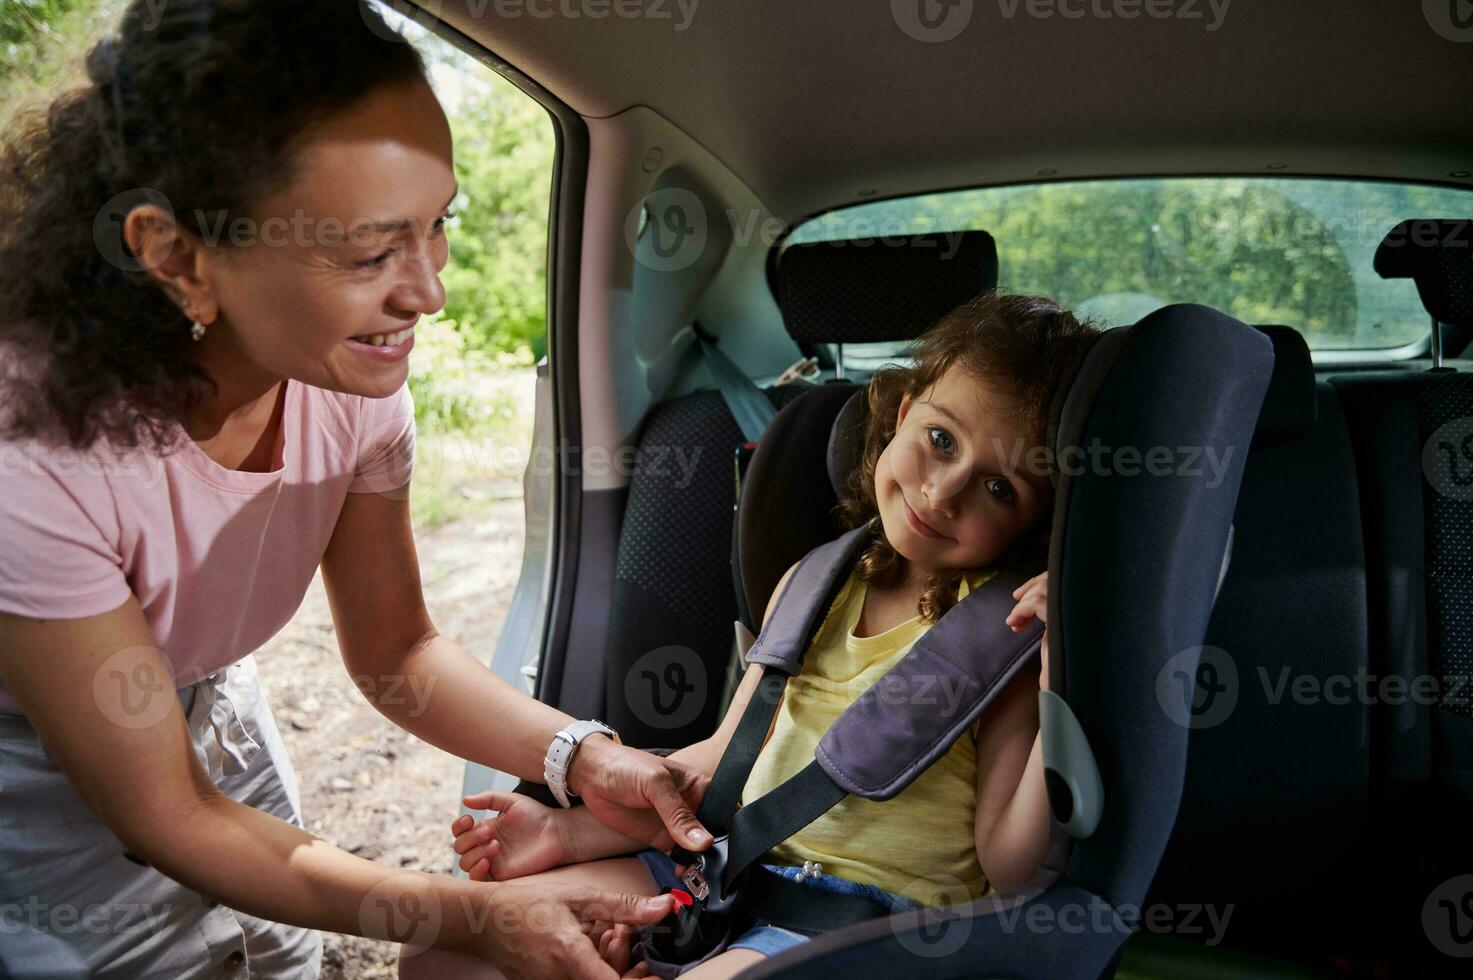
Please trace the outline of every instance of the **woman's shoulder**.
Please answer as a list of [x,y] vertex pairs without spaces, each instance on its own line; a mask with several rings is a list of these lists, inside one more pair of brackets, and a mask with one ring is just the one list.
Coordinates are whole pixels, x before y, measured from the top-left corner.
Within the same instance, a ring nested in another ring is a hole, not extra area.
[[0,435],[0,472],[6,491],[0,499],[16,502],[30,492],[43,491],[50,493],[61,487],[79,504],[101,495],[109,497],[122,485],[135,481],[149,488],[156,487],[162,476],[165,454],[154,448],[142,445],[119,449],[102,438],[80,447],[60,439],[37,436]]
[[[332,456],[343,461],[351,478],[349,492],[386,492],[399,489],[408,484],[413,471],[415,451],[415,421],[413,400],[407,382],[385,397],[374,397],[303,386],[301,409],[317,430],[326,430],[334,449]],[[310,459],[304,465],[315,465]]]

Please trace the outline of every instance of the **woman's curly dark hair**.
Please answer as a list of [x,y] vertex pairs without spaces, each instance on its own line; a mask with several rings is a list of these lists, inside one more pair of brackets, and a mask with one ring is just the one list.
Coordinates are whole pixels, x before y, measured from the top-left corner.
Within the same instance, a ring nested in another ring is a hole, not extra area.
[[180,225],[196,234],[225,214],[235,218],[294,177],[293,139],[315,120],[346,109],[376,90],[426,78],[423,60],[365,0],[176,0],[162,5],[133,0],[118,31],[95,46],[86,58],[89,83],[58,97],[48,108],[17,117],[0,153],[0,435],[39,438],[84,449],[102,438],[121,450],[145,444],[161,451],[174,443],[180,422],[212,395],[213,383],[189,356],[189,321],[129,254],[122,241],[122,219],[130,208],[146,201],[167,202]]
[[[836,508],[839,521],[847,530],[868,523],[873,531],[858,560],[857,576],[884,589],[903,580],[906,561],[887,540],[880,526],[875,485],[877,461],[896,433],[898,409],[903,395],[918,398],[956,364],[974,377],[1011,393],[1019,400],[1019,419],[1031,446],[1044,444],[1048,407],[1071,365],[1098,336],[1101,330],[1045,297],[1005,295],[990,290],[950,312],[909,346],[905,353],[911,364],[885,367],[873,374],[866,389],[868,415],[860,460],[848,480],[848,493]],[[962,576],[971,570],[941,570],[929,576],[916,608],[924,621],[933,622],[956,603]],[[1002,563],[1035,566],[1046,552],[1049,523],[1045,517],[1018,542]]]

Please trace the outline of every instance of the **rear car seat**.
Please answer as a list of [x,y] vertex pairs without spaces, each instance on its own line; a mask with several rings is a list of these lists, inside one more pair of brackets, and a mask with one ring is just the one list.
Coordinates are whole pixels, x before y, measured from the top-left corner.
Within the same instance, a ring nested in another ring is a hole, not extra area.
[[[1276,373],[1240,493],[1233,561],[1209,627],[1208,643],[1222,649],[1214,679],[1232,710],[1201,700],[1178,823],[1148,900],[1176,915],[1197,904],[1232,913],[1219,945],[1209,931],[1163,936],[1141,933],[1127,946],[1118,976],[1135,978],[1182,976],[1467,976],[1467,963],[1445,953],[1473,953],[1473,917],[1465,906],[1473,892],[1473,696],[1465,680],[1473,675],[1473,449],[1473,375],[1446,370],[1345,373],[1315,383],[1306,349],[1282,332],[1276,340]],[[1435,319],[1446,324],[1473,323],[1473,249],[1401,259],[1397,274],[1414,275]],[[1456,696],[1432,702],[1414,694],[1419,677]],[[1391,240],[1450,241],[1441,222],[1437,233],[1417,239],[1402,228]]]
[[[1371,775],[1378,828],[1376,860],[1388,870],[1380,884],[1390,898],[1382,912],[1396,948],[1413,953],[1405,972],[1421,976],[1467,976],[1468,960],[1458,963],[1451,954],[1473,955],[1473,716],[1473,375],[1441,366],[1423,372],[1381,371],[1330,377],[1351,423],[1362,488],[1370,593],[1370,648],[1374,673],[1408,679],[1409,694],[1381,699],[1373,708]],[[1418,219],[1394,227],[1376,253],[1376,269],[1385,277],[1412,277],[1435,325],[1473,327],[1473,230],[1469,221]],[[1424,679],[1420,694],[1410,685]]]

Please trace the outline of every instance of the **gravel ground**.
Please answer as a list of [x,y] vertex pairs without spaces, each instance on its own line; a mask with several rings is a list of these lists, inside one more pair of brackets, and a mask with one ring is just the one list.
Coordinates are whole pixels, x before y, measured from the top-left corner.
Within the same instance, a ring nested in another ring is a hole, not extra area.
[[[339,655],[327,603],[319,577],[290,625],[257,654],[259,680],[272,706],[300,780],[305,824],[313,834],[382,865],[448,873],[453,867],[448,825],[458,812],[464,763],[402,731],[368,705],[348,676]],[[427,604],[436,627],[488,663],[514,590],[522,553],[523,521],[519,486],[499,486],[503,499],[487,499],[475,514],[418,535],[418,548]],[[397,945],[329,934],[325,935],[323,980],[396,977]]]

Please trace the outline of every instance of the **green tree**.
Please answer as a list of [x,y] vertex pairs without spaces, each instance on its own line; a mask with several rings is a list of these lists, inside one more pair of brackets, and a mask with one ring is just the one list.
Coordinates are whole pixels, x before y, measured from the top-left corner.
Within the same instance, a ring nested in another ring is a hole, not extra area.
[[525,364],[542,356],[546,349],[546,270],[548,239],[547,223],[554,152],[550,117],[538,104],[497,76],[469,91],[450,112],[456,139],[456,169],[461,189],[451,234],[451,259],[443,278],[449,299],[440,318],[452,324],[471,349],[510,354]]

